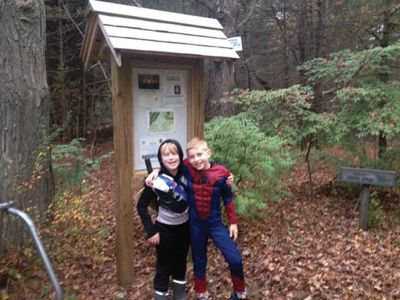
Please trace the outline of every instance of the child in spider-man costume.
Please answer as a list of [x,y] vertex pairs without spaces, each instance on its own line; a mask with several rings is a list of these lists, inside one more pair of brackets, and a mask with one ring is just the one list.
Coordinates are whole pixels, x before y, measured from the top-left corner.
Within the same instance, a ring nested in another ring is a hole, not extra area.
[[[236,216],[234,208],[232,189],[226,184],[226,180],[230,173],[226,167],[216,164],[210,162],[211,152],[204,140],[194,138],[187,144],[187,155],[188,159],[184,161],[184,172],[190,183],[190,192],[188,193],[190,230],[194,268],[195,291],[198,299],[207,299],[207,285],[206,276],[207,254],[207,243],[209,236],[222,253],[229,266],[234,291],[230,299],[246,299],[247,295],[247,290],[245,285],[242,261],[242,257],[234,242],[238,235],[238,230]],[[220,204],[222,198],[229,223],[229,232],[222,221]]]

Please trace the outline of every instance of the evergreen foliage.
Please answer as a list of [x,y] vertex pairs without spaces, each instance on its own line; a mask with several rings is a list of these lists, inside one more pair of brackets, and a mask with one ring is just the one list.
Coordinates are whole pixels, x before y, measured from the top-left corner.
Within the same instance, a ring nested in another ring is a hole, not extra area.
[[67,189],[71,189],[77,186],[79,187],[79,192],[81,192],[82,184],[85,178],[91,178],[90,170],[99,168],[101,161],[105,157],[100,157],[95,159],[86,157],[85,154],[85,150],[80,143],[85,139],[75,139],[67,144],[59,144],[55,146],[52,151],[53,166],[56,182],[61,192]]
[[334,116],[330,113],[316,113],[311,110],[311,104],[313,97],[313,92],[311,88],[298,85],[293,86],[285,89],[266,91],[237,91],[227,100],[239,105],[244,112],[246,118],[254,121],[266,135],[271,136],[277,135],[281,137],[286,141],[288,145],[300,147],[303,144],[305,139],[320,140],[331,133],[331,126]]
[[261,213],[261,209],[266,206],[264,196],[272,200],[276,200],[288,194],[288,192],[285,185],[280,176],[294,163],[294,159],[288,150],[284,146],[287,142],[277,135],[273,136],[268,136],[258,128],[259,127],[244,114],[239,115],[226,118],[224,117],[218,117],[211,120],[205,127],[205,135],[210,147],[213,151],[213,158],[218,162],[228,166],[235,175],[235,179],[239,193],[236,200],[236,206],[238,213],[248,216],[253,216]]
[[286,143],[281,147],[290,148],[291,153],[295,156],[299,156],[301,150],[306,147],[307,151],[304,154],[304,159],[307,163],[310,198],[313,198],[312,189],[312,171],[310,151],[316,144],[321,145],[329,145],[333,134],[334,114],[326,112],[324,113],[317,113],[312,110],[313,90],[309,87],[305,87],[296,85],[289,88],[271,91],[238,91],[228,100],[240,105],[245,112],[246,118],[253,120],[266,135],[272,137],[277,136],[283,139]]

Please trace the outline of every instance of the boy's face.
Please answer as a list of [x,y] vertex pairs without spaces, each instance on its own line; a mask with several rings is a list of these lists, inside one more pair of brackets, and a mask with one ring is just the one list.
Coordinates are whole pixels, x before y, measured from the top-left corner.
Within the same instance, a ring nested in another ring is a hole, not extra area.
[[180,160],[179,155],[177,152],[172,151],[168,149],[161,152],[161,157],[163,165],[164,165],[171,174],[175,174],[177,171],[180,164]]
[[187,151],[189,163],[197,170],[205,170],[210,168],[210,164],[209,160],[211,156],[211,150],[207,148],[203,147],[194,147]]

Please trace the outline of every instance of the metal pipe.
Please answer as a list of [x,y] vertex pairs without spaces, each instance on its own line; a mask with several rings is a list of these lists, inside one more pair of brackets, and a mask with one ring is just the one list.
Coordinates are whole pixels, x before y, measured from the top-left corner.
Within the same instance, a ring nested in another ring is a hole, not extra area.
[[4,208],[7,213],[15,215],[23,220],[29,230],[35,244],[36,248],[40,255],[42,259],[47,272],[49,276],[54,289],[56,293],[56,300],[63,300],[63,292],[59,283],[56,275],[53,269],[44,247],[40,240],[32,220],[26,213],[22,211],[12,207],[13,203],[11,202],[0,203],[0,210]]
[[3,209],[5,210],[10,207],[13,206],[13,202],[11,201],[9,202],[4,202],[0,203],[0,210],[4,210]]

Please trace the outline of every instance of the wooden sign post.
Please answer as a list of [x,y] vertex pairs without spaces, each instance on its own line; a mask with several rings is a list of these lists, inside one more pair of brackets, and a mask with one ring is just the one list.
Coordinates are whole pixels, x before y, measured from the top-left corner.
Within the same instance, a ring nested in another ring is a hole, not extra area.
[[360,212],[359,227],[365,230],[368,226],[369,193],[369,187],[370,185],[386,187],[395,187],[397,179],[396,176],[396,172],[392,171],[379,170],[371,169],[355,168],[347,167],[340,168],[341,181],[349,183],[361,184],[362,188],[360,196]]

